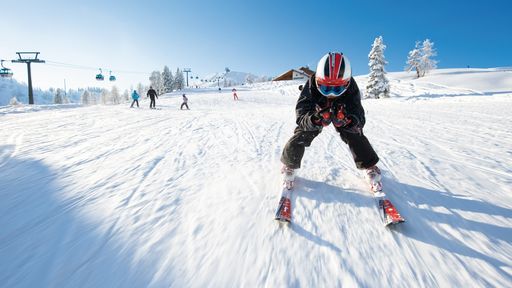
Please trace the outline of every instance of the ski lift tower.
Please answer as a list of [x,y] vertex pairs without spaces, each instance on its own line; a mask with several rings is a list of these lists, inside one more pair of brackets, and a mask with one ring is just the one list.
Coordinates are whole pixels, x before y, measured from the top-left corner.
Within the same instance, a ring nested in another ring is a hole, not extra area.
[[31,63],[45,63],[45,61],[43,60],[38,59],[38,54],[39,56],[40,52],[16,52],[16,54],[18,54],[19,59],[13,60],[10,62],[15,63],[26,63],[27,65],[28,77],[28,90],[29,104],[34,104],[31,73]]
[[187,87],[189,86],[188,81],[188,73],[191,72],[191,68],[184,68],[183,71],[184,72],[186,73],[187,83],[186,81]]

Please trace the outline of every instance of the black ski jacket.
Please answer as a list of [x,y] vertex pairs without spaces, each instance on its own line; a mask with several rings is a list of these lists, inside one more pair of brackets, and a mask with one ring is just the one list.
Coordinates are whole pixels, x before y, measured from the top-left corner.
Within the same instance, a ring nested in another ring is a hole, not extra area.
[[153,89],[149,89],[147,93],[147,97],[148,96],[152,98],[157,97],[158,99],[156,91]]
[[354,78],[351,78],[349,86],[345,92],[342,95],[331,100],[320,93],[317,88],[315,78],[315,74],[313,74],[306,83],[303,88],[296,105],[296,124],[304,131],[310,131],[321,130],[322,126],[314,123],[312,117],[318,110],[329,107],[334,107],[336,112],[340,107],[344,107],[346,115],[351,115],[356,117],[358,121],[358,125],[361,129],[365,123],[365,113],[361,103],[361,97],[359,89]]

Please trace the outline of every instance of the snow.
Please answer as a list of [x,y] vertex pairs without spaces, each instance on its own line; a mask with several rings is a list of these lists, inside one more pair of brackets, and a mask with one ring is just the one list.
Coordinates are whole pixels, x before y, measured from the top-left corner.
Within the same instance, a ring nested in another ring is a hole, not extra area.
[[[259,83],[236,88],[241,101],[233,101],[230,90],[201,89],[186,91],[191,111],[180,111],[181,93],[169,94],[157,100],[157,110],[149,110],[149,100],[143,99],[140,109],[129,109],[128,105],[82,107],[78,105],[0,106],[0,228],[0,286],[13,287],[401,287],[512,287],[512,132],[512,112],[511,72],[500,69],[455,69],[434,71],[425,78],[414,79],[414,73],[388,73],[393,98],[362,101],[368,117],[365,133],[379,155],[385,190],[407,222],[391,229],[383,227],[360,171],[355,168],[348,149],[331,126],[324,130],[306,151],[292,198],[293,224],[288,227],[278,225],[273,219],[280,194],[280,153],[294,129],[294,108],[300,82]],[[355,77],[360,87],[365,87],[366,76]]]

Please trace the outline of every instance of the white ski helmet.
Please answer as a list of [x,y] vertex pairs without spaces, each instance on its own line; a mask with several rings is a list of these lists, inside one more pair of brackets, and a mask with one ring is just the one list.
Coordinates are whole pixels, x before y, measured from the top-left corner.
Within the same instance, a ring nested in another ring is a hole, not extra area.
[[315,79],[318,91],[325,97],[339,97],[345,92],[350,83],[351,77],[351,66],[349,60],[341,52],[329,52],[322,57],[318,63],[316,71]]

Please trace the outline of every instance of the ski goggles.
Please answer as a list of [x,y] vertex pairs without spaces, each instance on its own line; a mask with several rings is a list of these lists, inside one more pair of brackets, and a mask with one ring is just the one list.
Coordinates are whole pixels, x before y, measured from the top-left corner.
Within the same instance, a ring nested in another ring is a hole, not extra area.
[[323,94],[325,96],[339,96],[345,92],[347,88],[347,85],[336,86],[324,85],[318,85],[318,88],[322,95]]

